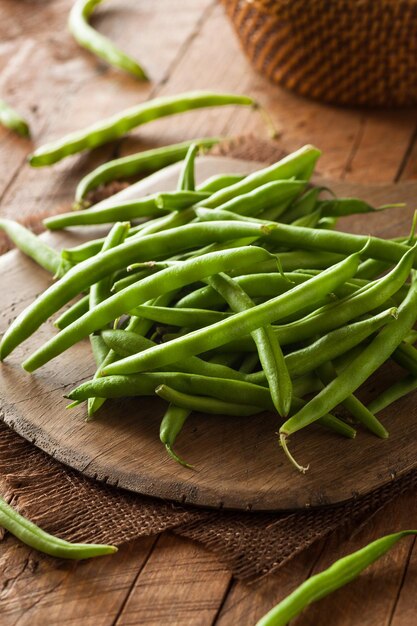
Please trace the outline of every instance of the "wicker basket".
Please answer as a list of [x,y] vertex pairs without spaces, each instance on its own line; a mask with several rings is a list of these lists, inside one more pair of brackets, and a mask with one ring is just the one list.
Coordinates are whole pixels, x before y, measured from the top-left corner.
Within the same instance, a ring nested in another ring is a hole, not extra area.
[[417,104],[417,0],[221,0],[235,28],[244,50],[256,69],[276,83],[305,96],[331,103],[389,108],[408,107]]

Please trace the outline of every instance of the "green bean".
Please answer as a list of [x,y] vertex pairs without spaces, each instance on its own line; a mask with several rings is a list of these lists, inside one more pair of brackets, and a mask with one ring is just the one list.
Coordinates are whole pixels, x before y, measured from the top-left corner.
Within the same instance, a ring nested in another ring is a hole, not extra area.
[[[112,281],[112,275],[110,274],[91,286],[89,294],[89,309],[91,310],[110,296]],[[130,227],[130,222],[117,222],[107,235],[100,254],[102,254],[108,250],[116,247],[122,243],[126,237]],[[98,370],[95,375],[96,378],[100,373],[100,369],[108,356],[109,350],[107,346],[100,335],[94,334],[89,336],[93,354]],[[103,400],[99,398],[89,398],[88,403],[88,415],[92,416],[95,411],[103,404]]]
[[0,218],[0,230],[3,230],[11,240],[23,253],[31,258],[39,265],[54,275],[58,275],[64,272],[66,267],[62,260],[60,253],[52,248],[32,232],[17,222],[4,218]]
[[28,123],[9,105],[5,101],[0,99],[0,124],[6,128],[10,129],[18,134],[23,137],[29,137],[30,131]]
[[[269,255],[263,248],[252,246],[217,252],[205,255],[201,258],[192,259],[184,261],[178,268],[177,264],[150,276],[135,284],[113,295],[90,311],[50,340],[25,361],[24,366],[28,371],[32,371],[56,356],[73,344],[139,305],[164,293],[175,290],[210,275],[238,266],[239,264],[246,265],[263,259]],[[120,252],[122,245],[99,256],[103,260],[105,255],[114,252]]]
[[[291,406],[292,392],[292,383],[279,342],[273,332],[271,325],[267,324],[258,328],[251,333],[257,348],[258,355],[269,386],[271,397],[278,414],[283,417],[287,416]],[[233,311],[240,312],[250,309],[255,306],[253,301],[233,279],[224,274],[220,274],[209,278],[209,283],[215,290],[219,292]]]
[[293,221],[292,224],[294,226],[313,228],[317,227],[322,215],[321,209],[319,209],[307,215],[301,217]]
[[369,544],[363,548],[335,562],[327,569],[307,579],[302,584],[257,622],[256,626],[285,626],[305,608],[313,602],[325,597],[353,580],[365,569],[386,553],[402,538],[411,535],[415,535],[417,531],[413,530],[405,530],[397,533],[385,536]]
[[111,554],[117,551],[116,547],[108,545],[71,543],[47,533],[32,522],[21,515],[0,497],[0,525],[25,544],[41,552],[55,557],[80,560],[83,559]]
[[303,284],[295,286],[293,289],[251,309],[236,314],[230,318],[205,328],[194,331],[183,337],[155,347],[148,350],[137,356],[129,357],[104,369],[104,375],[137,372],[156,366],[164,365],[180,358],[184,358],[207,351],[225,344],[231,340],[243,337],[259,327],[291,314],[304,305],[306,294],[312,301],[318,300],[354,275],[358,266],[360,256],[358,253],[346,259]]
[[[91,258],[100,252],[105,239],[104,237],[89,241],[74,247],[67,249],[64,248],[61,252],[62,258],[68,261],[73,265]],[[147,221],[143,223],[132,227],[131,228],[128,234],[128,238],[132,237],[140,232],[142,233],[145,228],[149,227],[150,222]],[[161,221],[170,215],[166,216],[164,214],[161,218],[156,218],[151,222]]]
[[190,144],[190,146],[184,159],[182,167],[177,185],[177,189],[183,191],[195,191],[195,159],[199,151],[199,147],[196,143]]
[[[389,433],[381,423],[366,406],[361,403],[352,393],[343,400],[342,404],[362,426],[377,436],[384,439],[388,437]],[[318,374],[324,385],[330,384],[337,376],[337,372],[330,360],[326,363],[323,363],[318,369]]]
[[223,205],[237,196],[248,193],[261,186],[273,181],[288,179],[294,177],[300,180],[308,180],[312,174],[315,164],[321,153],[318,149],[310,145],[306,145],[295,152],[285,157],[277,163],[248,175],[243,180],[218,191],[212,194],[210,198],[202,204],[207,208],[215,208]]
[[293,222],[301,217],[308,215],[315,210],[319,196],[323,189],[321,188],[314,187],[306,191],[303,195],[296,199],[290,208],[285,212],[280,221],[287,223]]
[[[405,252],[410,249],[406,245],[378,238],[352,234],[339,231],[331,231],[299,227],[286,224],[278,224],[271,235],[271,242],[289,247],[299,247],[303,249],[320,250],[342,254],[351,254],[360,250],[367,244],[366,256],[379,259],[386,261],[398,262]],[[215,194],[214,193],[209,200],[210,201]]]
[[207,194],[202,192],[174,192],[170,194],[167,193],[150,196],[136,200],[130,200],[103,207],[92,208],[88,210],[72,211],[56,215],[46,218],[43,222],[46,227],[51,230],[61,229],[70,226],[75,226],[110,223],[122,220],[132,220],[145,217],[161,216],[161,211],[173,211],[183,209],[199,201],[203,196],[207,198]]
[[[127,239],[124,244],[99,256],[87,260],[74,267],[65,274],[62,279],[50,287],[33,303],[20,314],[4,334],[0,348],[0,356],[3,360],[14,348],[31,335],[42,323],[73,298],[92,284],[109,274],[134,262],[170,256],[182,250],[204,245],[214,241],[225,241],[246,235],[257,236],[266,235],[265,227],[241,223],[219,224],[214,222],[210,224],[191,224],[176,229],[174,233],[169,231],[138,239],[132,238]],[[134,302],[130,309],[141,303]]]
[[397,309],[391,308],[370,318],[347,325],[332,331],[327,334],[320,337],[315,341],[306,347],[299,349],[285,356],[285,361],[291,376],[300,376],[313,370],[338,356],[347,352],[352,348],[361,343],[368,337],[379,329],[384,325],[397,319]]
[[[239,371],[243,373],[248,374],[252,373],[259,364],[259,358],[258,354],[254,352],[244,356],[239,368]],[[266,381],[266,376],[265,379]]]
[[208,107],[229,105],[256,106],[255,101],[250,97],[232,94],[215,93],[200,91],[195,91],[170,96],[162,97],[145,102],[92,125],[83,130],[74,132],[56,141],[39,148],[31,155],[29,161],[32,166],[37,167],[50,165],[72,154],[96,147],[125,135],[128,131],[138,126],[166,116],[173,115],[195,109]]
[[392,357],[396,362],[414,376],[417,376],[417,350],[413,346],[406,343],[402,342],[394,352],[393,351]]
[[95,8],[102,0],[76,0],[71,9],[68,20],[68,27],[75,40],[83,47],[113,66],[123,70],[131,74],[141,80],[148,80],[148,77],[143,69],[135,60],[119,49],[107,38],[90,26],[88,20]]
[[369,404],[368,409],[373,413],[377,413],[389,406],[394,402],[417,389],[417,377],[411,374],[387,388],[376,398]]
[[190,411],[195,411],[207,414],[214,414],[238,416],[250,416],[262,412],[261,408],[254,406],[233,403],[212,398],[182,393],[166,385],[160,385],[154,390],[158,396],[180,408]]
[[160,440],[164,445],[166,450],[171,457],[180,464],[187,468],[191,468],[193,467],[176,454],[173,448],[177,437],[181,431],[186,421],[191,413],[190,409],[186,409],[170,404],[163,417],[160,427]]
[[[235,279],[236,283],[251,297],[270,297],[284,292],[290,289],[296,284],[300,284],[311,278],[298,273],[290,273],[283,277],[279,274],[263,273],[238,276]],[[181,298],[175,305],[175,307],[182,308],[217,308],[224,304],[224,299],[212,287],[208,285],[192,292]]]
[[[75,196],[75,204],[76,208],[82,208],[85,204],[84,199],[89,192],[99,187],[115,180],[121,180],[126,179],[146,173],[156,171],[181,160],[185,157],[190,146],[195,143],[200,147],[209,148],[218,143],[222,139],[217,137],[210,138],[202,138],[152,149],[115,159],[107,162],[94,169],[81,179],[77,186]],[[210,191],[211,193],[216,189],[203,189],[199,191]]]
[[[241,181],[245,178],[245,175],[237,174],[223,174],[219,175],[214,175],[210,177],[201,184],[197,186],[197,191],[204,191],[212,193],[223,189],[231,185]],[[196,140],[197,142],[200,140]]]
[[80,299],[76,301],[73,305],[61,314],[54,323],[54,326],[60,330],[64,329],[67,326],[72,323],[89,310],[89,293]]
[[[289,252],[284,252],[276,254],[280,261],[284,272],[291,272],[308,269],[327,269],[329,266],[339,262],[347,255],[345,255],[317,250],[313,252],[306,250],[296,250]],[[274,266],[274,260],[272,259],[264,262],[262,265],[253,268],[253,272],[259,273],[275,271]]]
[[211,397],[224,401],[229,401],[235,404],[247,404],[260,407],[264,410],[275,410],[269,391],[266,387],[239,380],[210,377],[193,373],[172,371],[160,371],[124,376],[105,376],[82,383],[66,396],[71,400],[84,400],[95,396],[105,398],[115,398],[135,396],[154,396],[155,388],[160,384],[167,384],[182,392]]
[[361,384],[387,360],[413,326],[417,316],[417,284],[414,278],[409,293],[399,308],[397,321],[384,327],[367,347],[328,385],[311,400],[302,410],[285,422],[280,429],[280,438],[285,450],[287,437],[310,424],[320,417],[322,413],[331,411],[334,407],[355,391]]
[[362,200],[355,198],[335,198],[330,200],[325,200],[319,201],[318,205],[324,216],[338,217],[382,211],[391,208],[403,207],[405,204],[391,204],[383,205],[377,208]]
[[231,313],[223,313],[215,311],[200,309],[186,309],[150,306],[145,305],[141,305],[130,312],[134,315],[141,316],[147,319],[152,320],[157,322],[174,326],[194,328],[199,328],[219,321],[230,317]]

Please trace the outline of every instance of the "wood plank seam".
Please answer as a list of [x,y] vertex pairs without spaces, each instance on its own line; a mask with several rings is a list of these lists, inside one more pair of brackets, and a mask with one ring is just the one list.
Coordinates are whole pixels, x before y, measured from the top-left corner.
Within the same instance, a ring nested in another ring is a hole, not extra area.
[[414,536],[410,544],[410,548],[407,555],[403,568],[403,572],[397,592],[390,615],[388,621],[387,626],[391,626],[393,622],[395,615],[399,602],[402,590],[403,590],[409,569],[410,564],[412,555],[414,549],[417,544],[417,537]]

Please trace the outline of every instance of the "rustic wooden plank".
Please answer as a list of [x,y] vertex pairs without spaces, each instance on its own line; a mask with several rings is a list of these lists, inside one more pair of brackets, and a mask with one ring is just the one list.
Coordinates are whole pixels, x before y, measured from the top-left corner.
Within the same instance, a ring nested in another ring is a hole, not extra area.
[[65,626],[111,626],[117,618],[119,609],[146,561],[156,540],[155,538],[144,538],[133,543],[123,546],[116,555],[83,561],[78,563],[50,558],[26,547],[9,536],[0,546],[0,609],[2,626],[43,626],[47,624],[61,624]]
[[387,182],[395,179],[397,175],[399,166],[408,148],[415,126],[415,114],[411,112],[398,111],[392,112],[372,111],[363,113],[357,136],[350,153],[345,171],[342,176],[345,180],[363,183],[374,183]]
[[171,626],[209,626],[213,621],[230,582],[231,575],[227,568],[219,563],[216,557],[209,553],[201,546],[181,538],[163,535],[144,566],[114,626],[145,624],[152,626],[159,626],[165,623]]

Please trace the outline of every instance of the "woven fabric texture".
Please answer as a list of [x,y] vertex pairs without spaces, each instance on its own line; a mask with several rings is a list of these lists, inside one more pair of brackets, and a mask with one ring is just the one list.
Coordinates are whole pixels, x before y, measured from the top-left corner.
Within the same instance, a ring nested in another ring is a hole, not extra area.
[[256,69],[274,82],[301,95],[331,103],[388,108],[413,106],[417,101],[417,2],[411,0],[221,0],[234,27],[244,51]]
[[[417,472],[413,472],[388,486],[345,504],[331,508],[309,509],[293,513],[270,514],[217,511],[181,506],[117,489],[90,479],[62,465],[22,438],[0,422],[0,493],[21,512],[46,530],[68,540],[120,544],[145,536],[158,534],[169,530],[198,542],[215,552],[239,580],[253,581],[276,570],[307,547],[337,530],[350,530],[364,524],[383,506],[397,497],[417,488]],[[248,135],[215,147],[213,153],[267,162],[276,161],[285,154],[279,144],[261,141]],[[33,218],[29,223],[37,232],[42,228],[38,218]]]

